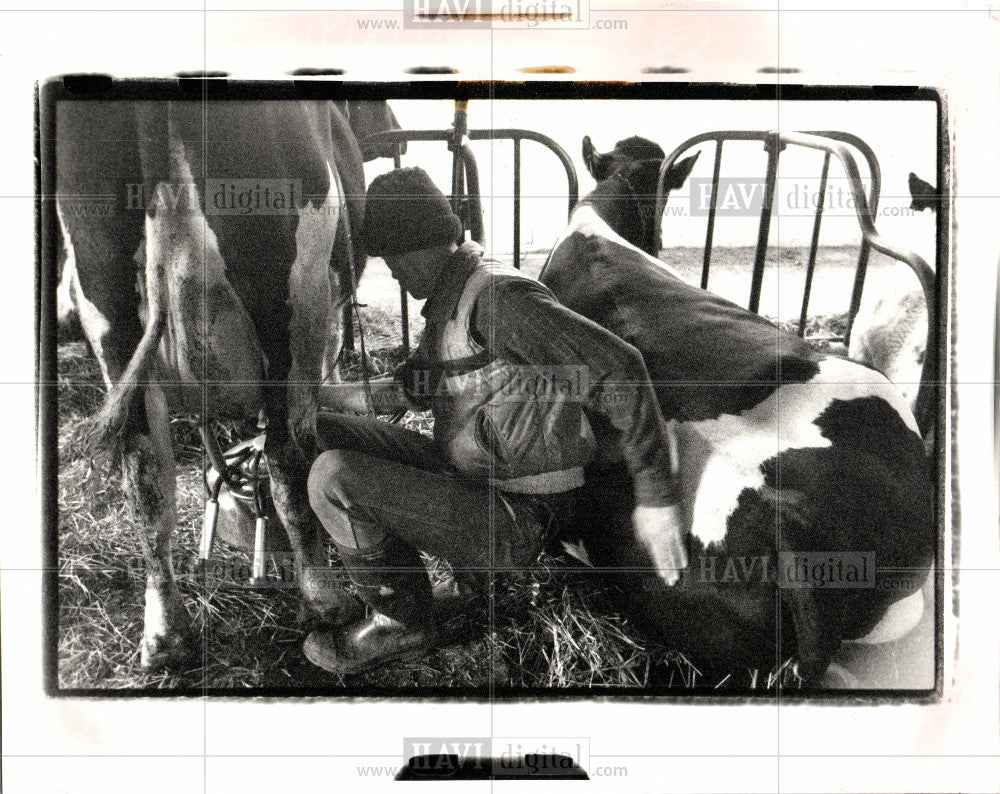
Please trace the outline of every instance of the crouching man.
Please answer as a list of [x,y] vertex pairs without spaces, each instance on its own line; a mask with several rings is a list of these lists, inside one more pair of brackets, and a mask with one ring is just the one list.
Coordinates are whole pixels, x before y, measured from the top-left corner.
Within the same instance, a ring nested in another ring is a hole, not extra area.
[[429,649],[437,642],[432,589],[418,549],[446,559],[459,575],[482,581],[494,573],[522,569],[536,561],[550,526],[569,516],[595,446],[590,420],[605,422],[616,430],[636,488],[635,528],[640,538],[656,538],[658,567],[668,581],[687,565],[665,425],[639,352],[619,338],[561,305],[544,285],[514,269],[484,262],[476,243],[455,244],[463,231],[447,200],[422,169],[399,169],[375,179],[369,189],[362,235],[367,251],[385,259],[394,277],[415,299],[424,299],[425,332],[419,347],[391,379],[374,380],[372,394],[382,414],[407,404],[434,412],[434,439],[384,422],[348,415],[366,411],[368,399],[362,385],[349,384],[337,391],[331,407],[344,413],[322,413],[319,432],[328,449],[315,461],[308,480],[310,504],[331,537],[369,612],[367,617],[337,629],[317,629],[307,637],[303,651],[311,663],[343,675]]

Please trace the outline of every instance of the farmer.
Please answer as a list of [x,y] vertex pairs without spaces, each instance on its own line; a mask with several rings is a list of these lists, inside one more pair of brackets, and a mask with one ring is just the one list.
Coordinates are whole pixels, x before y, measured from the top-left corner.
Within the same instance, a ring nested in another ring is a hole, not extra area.
[[636,503],[632,521],[639,538],[663,538],[653,556],[668,582],[686,565],[666,427],[640,354],[623,340],[561,305],[544,285],[514,269],[484,262],[481,248],[471,241],[457,246],[463,229],[447,200],[422,169],[398,169],[375,179],[368,190],[362,238],[369,254],[383,257],[393,275],[414,299],[424,299],[425,331],[417,351],[389,378],[372,381],[372,396],[380,414],[410,405],[434,412],[434,439],[375,419],[347,415],[369,409],[363,384],[345,384],[329,406],[344,413],[321,414],[320,433],[328,449],[314,463],[308,480],[310,502],[337,549],[370,614],[339,629],[317,629],[307,637],[303,652],[312,663],[341,675],[430,649],[436,642],[434,595],[418,549],[446,559],[459,575],[488,580],[491,574],[531,566],[541,551],[548,528],[571,515],[576,492],[584,483],[583,469],[596,450],[588,417],[608,424],[620,437],[620,449],[633,479]]

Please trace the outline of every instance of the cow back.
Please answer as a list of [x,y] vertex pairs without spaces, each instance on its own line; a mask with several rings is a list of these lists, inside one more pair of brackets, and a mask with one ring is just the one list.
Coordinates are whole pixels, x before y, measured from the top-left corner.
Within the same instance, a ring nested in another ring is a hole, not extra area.
[[603,233],[586,228],[569,234],[556,246],[540,278],[565,305],[615,333],[641,351],[666,418],[688,420],[711,418],[723,413],[739,413],[767,398],[781,382],[804,382],[817,373],[820,354],[802,340],[777,328],[774,324],[718,296],[685,283],[675,272],[608,230]]

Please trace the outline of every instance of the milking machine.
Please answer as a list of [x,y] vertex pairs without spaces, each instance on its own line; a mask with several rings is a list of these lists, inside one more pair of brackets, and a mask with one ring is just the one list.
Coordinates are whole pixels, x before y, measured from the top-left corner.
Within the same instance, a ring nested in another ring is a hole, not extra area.
[[233,547],[253,553],[249,586],[260,587],[268,585],[268,555],[291,551],[283,525],[277,514],[271,497],[267,461],[264,451],[265,434],[261,433],[224,451],[220,450],[213,433],[206,424],[200,430],[210,462],[204,472],[204,483],[207,495],[199,553],[199,563],[203,568],[211,558],[215,542],[220,540]]

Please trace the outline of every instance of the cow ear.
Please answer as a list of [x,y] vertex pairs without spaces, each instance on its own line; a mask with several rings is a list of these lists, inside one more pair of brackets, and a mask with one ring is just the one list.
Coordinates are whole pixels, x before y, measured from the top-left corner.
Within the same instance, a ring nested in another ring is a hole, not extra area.
[[936,189],[932,185],[921,179],[914,173],[910,171],[908,181],[909,189],[911,196],[911,208],[917,211],[921,211],[925,209],[934,209],[939,200]]
[[909,188],[912,194],[917,195],[924,195],[933,194],[936,192],[933,186],[920,178],[914,173],[910,171],[908,179]]
[[673,190],[680,189],[686,181],[690,175],[696,162],[700,155],[700,151],[694,155],[674,163],[671,167],[666,176],[665,187],[668,190]]
[[598,168],[598,162],[600,157],[589,136],[584,136],[582,142],[582,153],[583,159],[588,171],[594,179],[600,181],[597,174]]

